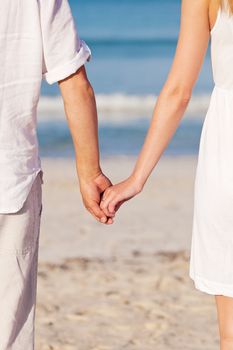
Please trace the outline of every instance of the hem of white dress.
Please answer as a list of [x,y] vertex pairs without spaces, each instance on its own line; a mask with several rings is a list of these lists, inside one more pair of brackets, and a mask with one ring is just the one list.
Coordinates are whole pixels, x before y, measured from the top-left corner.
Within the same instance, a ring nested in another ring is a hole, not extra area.
[[197,276],[190,272],[189,275],[192,280],[193,280],[195,288],[200,291],[208,294],[217,296],[219,295],[229,297],[233,297],[233,284],[229,285],[224,284],[212,281],[210,281],[207,279]]

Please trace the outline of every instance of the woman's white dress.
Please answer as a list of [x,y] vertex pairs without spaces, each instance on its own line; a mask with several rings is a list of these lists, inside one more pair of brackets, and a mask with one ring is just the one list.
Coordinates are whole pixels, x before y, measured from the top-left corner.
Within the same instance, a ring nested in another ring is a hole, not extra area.
[[195,184],[193,228],[190,267],[190,276],[194,281],[196,288],[209,294],[222,295],[233,297],[233,17],[223,10],[219,10],[217,19],[211,34],[211,50],[213,73],[215,85],[213,90],[209,107],[204,123],[201,136],[199,153]]

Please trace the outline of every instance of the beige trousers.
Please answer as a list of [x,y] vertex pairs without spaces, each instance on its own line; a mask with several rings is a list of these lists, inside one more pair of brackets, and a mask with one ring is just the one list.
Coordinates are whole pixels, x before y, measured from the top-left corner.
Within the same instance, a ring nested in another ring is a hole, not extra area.
[[22,209],[16,213],[12,214],[0,214],[0,311],[0,350],[34,350],[34,326],[36,297],[38,254],[40,220],[42,207],[41,200],[42,194],[41,185],[43,182],[42,177],[43,173],[41,171],[35,180],[25,203]]

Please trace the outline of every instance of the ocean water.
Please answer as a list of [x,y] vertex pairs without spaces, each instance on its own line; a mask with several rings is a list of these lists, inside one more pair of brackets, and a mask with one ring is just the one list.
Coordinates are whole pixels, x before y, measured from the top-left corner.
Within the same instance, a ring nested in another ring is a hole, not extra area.
[[[88,74],[97,95],[98,107],[100,114],[100,123],[99,132],[101,149],[103,156],[116,155],[136,155],[143,142],[152,112],[155,100],[167,76],[175,51],[179,29],[180,15],[180,0],[70,0],[71,6],[80,37],[85,40],[92,50],[92,60],[87,65]],[[64,117],[62,118],[62,108],[58,101],[59,90],[56,84],[50,86],[43,82],[42,89],[42,98],[43,112],[39,113],[39,121],[38,132],[42,155],[57,156],[69,156],[73,154],[71,138]],[[198,82],[195,87],[193,101],[189,110],[166,153],[174,155],[181,154],[197,154],[200,135],[203,119],[208,105],[209,97],[213,85],[211,73],[210,55],[208,51]]]

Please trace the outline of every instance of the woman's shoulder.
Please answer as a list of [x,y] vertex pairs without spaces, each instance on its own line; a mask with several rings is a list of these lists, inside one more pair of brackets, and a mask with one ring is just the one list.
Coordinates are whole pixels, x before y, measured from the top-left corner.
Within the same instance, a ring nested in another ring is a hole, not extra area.
[[222,1],[220,0],[209,0],[209,16],[210,28],[211,30],[214,26],[216,22],[218,14],[219,9],[222,5]]

